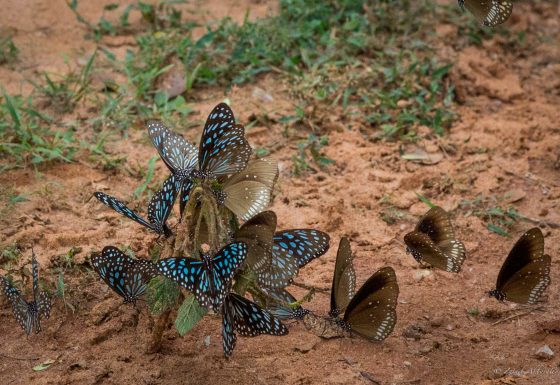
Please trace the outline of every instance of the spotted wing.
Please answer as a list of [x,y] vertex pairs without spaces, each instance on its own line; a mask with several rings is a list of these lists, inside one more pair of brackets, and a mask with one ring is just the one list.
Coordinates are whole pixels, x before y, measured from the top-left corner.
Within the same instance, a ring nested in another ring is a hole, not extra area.
[[267,334],[279,336],[288,334],[288,329],[276,318],[267,311],[245,298],[234,293],[229,293],[225,298],[223,306],[224,321],[223,322],[223,339],[224,355],[230,356],[235,346],[235,331],[241,335],[251,337],[263,334]]
[[433,242],[437,244],[444,241],[455,239],[455,236],[449,215],[446,211],[436,205],[428,211],[419,221],[415,229],[415,231],[427,234],[431,238]]
[[386,338],[393,330],[397,320],[396,308],[399,289],[394,270],[390,267],[384,267],[373,274],[359,290],[349,303],[344,314],[344,321],[350,325],[352,331],[365,338],[376,341],[380,341]]
[[172,210],[176,198],[181,188],[181,181],[172,174],[164,183],[162,189],[156,192],[152,197],[148,206],[148,219],[153,228],[157,229],[157,233],[162,233],[167,236],[171,236],[171,230],[167,227],[166,222]]
[[46,291],[40,292],[37,302],[37,306],[39,314],[46,319],[49,319],[50,317],[51,310],[52,306],[52,299],[50,295],[46,292],[44,292]]
[[190,179],[186,178],[183,182],[182,189],[181,187],[180,206],[180,212],[181,218],[183,214],[187,203],[188,203],[190,197],[190,193],[194,184],[194,182]]
[[337,254],[331,292],[331,302],[329,315],[332,317],[336,317],[345,310],[348,304],[355,293],[355,288],[356,278],[353,266],[353,257],[348,238],[343,237],[340,242]]
[[30,335],[34,325],[36,324],[30,304],[25,301],[19,291],[4,277],[0,277],[0,282],[2,286],[3,292],[11,304],[14,317],[28,336]]
[[[420,262],[424,262],[432,266],[445,271],[454,272],[459,272],[464,258],[464,253],[462,254],[454,251],[446,255],[442,249],[435,244],[429,236],[424,233],[416,232],[415,231],[405,235],[404,240],[407,247],[407,251],[411,252],[415,259]],[[456,253],[459,257],[455,258]],[[449,243],[453,241],[445,241]]]
[[271,195],[270,189],[266,186],[258,182],[244,181],[231,185],[225,185],[223,190],[226,195],[224,205],[236,215],[240,219],[245,221],[256,215],[266,209],[270,203]]
[[185,139],[180,135],[168,129],[161,121],[153,120],[149,120],[146,124],[148,129],[148,133],[153,144],[156,148],[161,158],[173,174],[180,172],[186,174],[193,170],[196,165],[198,154],[196,147]]
[[215,292],[211,301],[215,309],[220,305],[221,305],[227,293],[229,292],[234,274],[245,260],[247,256],[248,246],[243,242],[234,242],[225,246],[216,254],[212,260],[212,285],[215,291]]
[[247,166],[252,150],[250,146],[245,138],[243,126],[236,125],[233,113],[227,104],[221,103],[215,107],[208,117],[207,121],[204,128],[199,147],[199,169],[204,172],[208,172],[217,177],[221,176],[234,174],[241,171]]
[[157,231],[156,227],[147,221],[125,205],[123,202],[114,197],[101,192],[95,192],[94,195],[97,199],[107,206],[111,208],[117,212],[127,217],[148,228],[153,231]]
[[504,23],[511,15],[513,8],[513,3],[508,0],[459,0],[459,5],[463,8],[467,8],[468,11],[472,13],[479,22],[485,26],[492,27]]
[[536,302],[542,293],[548,286],[550,282],[550,268],[551,260],[549,256],[544,254],[544,238],[539,228],[532,228],[522,235],[513,247],[501,268],[498,277],[496,286],[497,290],[505,294],[506,299],[514,302],[525,303],[532,303]]
[[94,269],[111,289],[124,298],[124,303],[135,303],[140,296],[144,294],[148,284],[151,279],[159,274],[155,266],[151,261],[140,259],[133,259],[128,257],[118,249],[112,246],[108,246],[103,249],[102,253],[92,257],[91,262]]
[[328,252],[330,239],[329,235],[320,231],[312,229],[295,229],[277,232],[274,237],[273,258],[287,258],[288,255],[296,259],[298,267],[302,267],[314,259]]

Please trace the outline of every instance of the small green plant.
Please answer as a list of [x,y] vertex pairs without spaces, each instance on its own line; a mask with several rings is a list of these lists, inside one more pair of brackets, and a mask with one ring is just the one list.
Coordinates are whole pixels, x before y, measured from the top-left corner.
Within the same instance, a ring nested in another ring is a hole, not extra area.
[[16,161],[2,167],[5,169],[30,164],[35,165],[56,160],[70,162],[77,149],[73,131],[60,129],[52,130],[51,126],[55,123],[54,119],[35,108],[31,97],[27,98],[20,96],[13,97],[2,90],[3,99],[0,105],[0,156],[9,156]]
[[292,156],[293,164],[293,171],[296,176],[300,176],[302,173],[309,172],[318,172],[309,162],[310,160],[321,170],[325,170],[330,165],[335,162],[322,153],[322,148],[328,144],[328,136],[324,136],[318,137],[314,134],[310,134],[307,139],[298,143],[298,153]]
[[11,38],[12,37],[0,37],[0,65],[12,63],[16,61],[18,54],[19,50],[18,49]]
[[43,82],[39,83],[31,81],[34,86],[36,91],[48,107],[52,106],[56,112],[62,113],[66,113],[73,110],[77,102],[81,100],[87,93],[90,90],[91,76],[96,53],[94,52],[90,57],[83,69],[78,73],[71,71],[67,74],[63,76],[59,76],[61,80],[55,80],[54,76],[47,73],[43,73]]
[[508,230],[516,223],[526,218],[521,214],[511,205],[504,205],[505,197],[499,198],[493,197],[485,197],[481,195],[472,200],[464,200],[459,204],[460,208],[465,211],[465,216],[474,215],[482,219],[486,224],[488,230],[504,237],[509,237],[509,233]]

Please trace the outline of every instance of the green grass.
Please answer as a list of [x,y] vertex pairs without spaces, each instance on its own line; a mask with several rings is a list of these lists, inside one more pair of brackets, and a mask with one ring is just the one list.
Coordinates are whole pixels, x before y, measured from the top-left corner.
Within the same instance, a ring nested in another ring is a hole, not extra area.
[[471,200],[464,200],[460,202],[459,207],[464,211],[466,216],[473,215],[480,218],[486,225],[488,230],[504,237],[509,237],[509,231],[513,225],[525,218],[525,216],[518,212],[513,206],[505,203],[507,196],[501,197],[479,195],[475,198]]
[[297,154],[293,155],[292,159],[293,163],[293,171],[294,175],[299,176],[305,173],[316,173],[318,169],[325,171],[329,165],[330,165],[336,162],[323,154],[322,149],[324,146],[328,145],[328,137],[324,136],[318,137],[314,134],[310,134],[307,139],[299,142]]
[[15,62],[17,58],[19,51],[13,41],[10,37],[0,37],[0,65],[11,64]]

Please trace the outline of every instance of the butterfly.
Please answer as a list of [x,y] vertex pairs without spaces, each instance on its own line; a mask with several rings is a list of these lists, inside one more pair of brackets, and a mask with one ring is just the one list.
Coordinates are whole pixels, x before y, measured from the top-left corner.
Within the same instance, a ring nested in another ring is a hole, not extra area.
[[173,174],[163,183],[163,188],[155,193],[151,199],[148,206],[148,219],[147,221],[116,198],[101,192],[95,192],[94,195],[97,199],[107,206],[153,231],[161,235],[162,233],[166,238],[173,234],[165,222],[166,222],[170,214],[178,192],[181,187],[181,183]]
[[281,320],[286,319],[291,319],[302,320],[310,311],[297,304],[296,298],[284,289],[261,289],[261,291],[274,303],[266,306],[270,313]]
[[169,258],[158,261],[157,267],[161,274],[173,280],[194,294],[200,305],[207,308],[211,307],[215,309],[219,308],[225,297],[229,291],[234,274],[237,269],[244,261],[247,255],[247,245],[242,242],[234,242],[225,246],[217,253],[213,257],[209,254],[204,254],[201,260],[192,258]]
[[52,305],[52,301],[48,293],[39,290],[38,275],[38,264],[34,253],[32,252],[33,300],[29,303],[23,298],[21,294],[9,281],[6,277],[0,277],[0,281],[4,293],[8,299],[12,306],[13,314],[15,318],[27,335],[30,335],[33,329],[37,333],[41,332],[40,318],[49,319]]
[[[393,330],[397,320],[396,309],[397,301],[399,290],[394,270],[390,267],[384,267],[373,274],[351,299],[347,305],[342,319],[336,318],[337,324],[347,331],[355,333],[369,340],[376,341],[384,340]],[[337,303],[335,308],[342,306]]]
[[463,10],[466,8],[474,15],[477,20],[485,26],[492,27],[504,23],[511,15],[513,8],[513,3],[508,0],[458,0],[459,5]]
[[340,241],[336,259],[331,291],[331,298],[329,316],[336,317],[343,312],[347,308],[348,304],[355,293],[356,278],[353,266],[353,257],[348,239],[343,236]]
[[223,321],[222,326],[222,334],[224,355],[227,357],[231,356],[236,344],[236,332],[243,336],[251,337],[263,334],[267,334],[280,336],[288,334],[288,329],[276,318],[268,312],[249,300],[241,296],[234,293],[229,293],[225,298],[223,303],[222,310]]
[[140,259],[133,259],[127,256],[114,246],[105,246],[101,254],[93,255],[91,262],[94,269],[108,286],[123,298],[125,303],[130,303],[135,304],[139,297],[145,293],[148,284],[151,279],[160,274],[154,263],[148,260]]
[[420,220],[413,231],[405,235],[404,240],[407,246],[407,252],[410,252],[418,262],[425,262],[434,267],[450,272],[459,272],[466,257],[466,250],[462,242],[458,241],[455,236],[449,215],[446,211],[439,207],[435,206],[428,211]]
[[257,282],[261,288],[279,288],[287,286],[297,274],[299,269],[312,260],[326,253],[329,247],[330,238],[327,234],[317,230],[309,229],[297,229],[275,232],[277,220],[274,211],[265,211],[253,217],[242,226],[234,233],[233,238],[247,242],[250,246],[246,264],[257,276]]
[[532,228],[522,235],[511,250],[501,268],[497,278],[496,289],[489,292],[489,296],[494,297],[500,301],[506,300],[523,304],[533,304],[537,302],[541,295],[549,285],[551,281],[550,274],[551,256],[544,254],[544,240],[542,232],[539,228]]
[[243,170],[247,165],[252,150],[244,136],[244,126],[235,124],[235,119],[232,111],[226,103],[220,103],[210,113],[204,127],[198,150],[189,142],[178,134],[170,130],[161,122],[152,120],[147,122],[149,136],[165,164],[180,180],[193,177],[211,179],[221,176],[231,175]]

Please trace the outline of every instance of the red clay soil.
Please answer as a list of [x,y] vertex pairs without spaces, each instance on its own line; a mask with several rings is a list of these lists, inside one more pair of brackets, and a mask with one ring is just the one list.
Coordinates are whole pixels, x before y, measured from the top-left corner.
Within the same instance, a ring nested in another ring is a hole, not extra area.
[[[494,285],[498,270],[517,236],[534,225],[523,221],[512,227],[510,239],[491,233],[481,219],[458,209],[454,219],[458,235],[465,243],[469,255],[459,275],[421,269],[399,241],[427,208],[414,194],[418,191],[446,209],[455,210],[461,200],[483,196],[514,196],[516,210],[538,221],[560,224],[560,45],[541,39],[526,56],[510,53],[497,36],[480,46],[459,50],[443,45],[457,38],[457,27],[443,23],[436,29],[442,40],[442,54],[455,62],[452,75],[461,104],[456,108],[460,118],[444,137],[423,139],[417,144],[429,153],[444,154],[436,165],[422,165],[401,159],[398,144],[367,140],[356,124],[339,122],[346,130],[330,132],[326,154],[337,162],[326,171],[294,178],[291,171],[297,141],[285,139],[280,123],[258,124],[247,130],[248,139],[255,148],[280,143],[270,155],[279,161],[281,173],[272,209],[277,212],[280,228],[313,227],[330,233],[332,241],[329,253],[303,268],[296,282],[329,289],[339,237],[349,236],[356,255],[355,266],[359,285],[381,266],[394,266],[399,284],[398,322],[393,334],[382,343],[371,343],[358,338],[323,340],[293,322],[286,337],[240,338],[231,360],[223,359],[220,316],[208,316],[183,338],[171,326],[165,333],[161,353],[144,353],[153,322],[144,303],[128,307],[86,266],[67,273],[68,301],[76,308],[73,313],[58,300],[42,333],[27,338],[14,321],[8,301],[0,298],[0,384],[510,384],[560,384],[560,302],[559,287],[560,229],[544,226],[546,252],[552,256],[552,281],[540,310],[529,312],[518,306],[499,303],[485,294]],[[77,162],[41,167],[38,173],[31,169],[11,170],[0,175],[0,185],[29,198],[3,213],[0,223],[1,247],[17,243],[26,251],[32,244],[43,268],[42,277],[54,285],[56,279],[55,260],[75,246],[83,249],[75,258],[79,264],[107,244],[128,245],[143,258],[157,237],[110,211],[90,197],[96,189],[125,197],[142,181],[124,170],[143,165],[155,154],[143,130],[130,130],[130,138],[109,143],[109,152],[127,157],[125,169],[107,173],[87,162],[87,154],[79,155]],[[94,46],[81,38],[85,31],[61,0],[3,0],[0,28],[12,34],[21,56],[13,68],[0,66],[0,83],[12,93],[31,90],[23,81],[43,71],[65,72],[64,53],[73,66]],[[201,122],[214,105],[228,97],[240,123],[247,123],[251,114],[290,115],[295,108],[284,85],[271,75],[225,94],[219,89],[203,90],[193,103]],[[540,5],[518,4],[508,27],[531,34],[546,29],[550,36],[560,37],[560,18],[555,4],[543,1]],[[248,8],[254,18],[274,11],[276,2],[249,0],[206,0],[191,15],[209,20],[231,14],[240,21]],[[387,201],[407,216],[390,226],[379,215]],[[105,2],[80,2],[80,11],[96,21]],[[318,292],[308,306],[319,313],[327,313],[329,296]],[[551,360],[539,360],[533,353],[546,344],[556,353]],[[275,101],[266,104],[252,96],[256,86],[270,93]],[[47,370],[36,372],[31,368],[50,359],[55,361]],[[185,133],[196,141],[200,126]],[[165,172],[162,162],[157,162],[162,180]],[[293,287],[292,293],[302,296],[306,291]],[[469,315],[468,309],[478,309],[480,315]],[[30,251],[20,263],[27,263]]]

